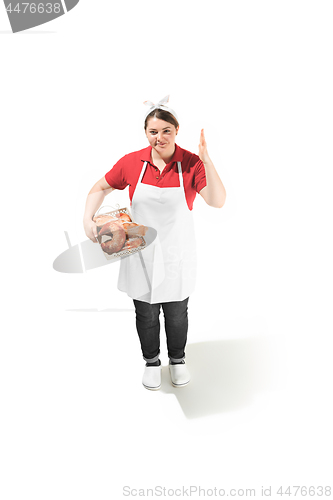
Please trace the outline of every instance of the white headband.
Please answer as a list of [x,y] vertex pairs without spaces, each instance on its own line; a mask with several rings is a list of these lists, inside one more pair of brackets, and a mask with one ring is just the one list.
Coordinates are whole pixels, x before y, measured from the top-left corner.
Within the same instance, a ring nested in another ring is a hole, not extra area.
[[149,107],[148,111],[146,111],[145,118],[153,111],[156,109],[161,109],[167,111],[173,115],[177,120],[178,122],[178,118],[176,114],[172,109],[167,106],[166,105],[166,104],[169,100],[169,95],[167,95],[167,96],[160,100],[156,105],[150,101],[145,101],[144,104]]

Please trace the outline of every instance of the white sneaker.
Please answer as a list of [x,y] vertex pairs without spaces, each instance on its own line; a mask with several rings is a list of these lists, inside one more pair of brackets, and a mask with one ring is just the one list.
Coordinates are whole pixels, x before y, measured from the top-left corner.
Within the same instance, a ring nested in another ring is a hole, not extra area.
[[182,387],[186,385],[190,382],[190,374],[185,363],[180,363],[176,364],[169,364],[169,368],[172,385],[175,387]]
[[156,390],[160,389],[161,385],[161,378],[162,366],[160,365],[158,366],[146,366],[145,369],[143,376],[142,382],[145,388],[149,390]]

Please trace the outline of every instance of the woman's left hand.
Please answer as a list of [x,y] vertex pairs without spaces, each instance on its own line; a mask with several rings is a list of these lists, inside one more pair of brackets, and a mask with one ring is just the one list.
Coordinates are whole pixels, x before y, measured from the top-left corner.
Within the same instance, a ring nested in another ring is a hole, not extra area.
[[225,201],[226,196],[226,192],[222,182],[208,154],[206,141],[204,135],[204,131],[202,128],[201,133],[199,147],[199,156],[204,165],[205,172],[206,178],[206,186],[201,189],[200,194],[204,199],[208,205],[219,208],[223,206]]
[[204,130],[202,129],[201,131],[199,147],[199,156],[201,160],[203,163],[207,163],[210,160],[207,149],[207,146],[204,134]]

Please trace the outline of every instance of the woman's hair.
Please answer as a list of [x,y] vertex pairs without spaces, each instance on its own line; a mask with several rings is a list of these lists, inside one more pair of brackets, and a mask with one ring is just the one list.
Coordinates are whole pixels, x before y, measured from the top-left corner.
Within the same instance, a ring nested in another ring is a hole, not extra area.
[[164,121],[165,121],[174,125],[176,129],[180,126],[176,118],[169,112],[165,110],[158,108],[149,113],[145,119],[144,128],[146,130],[149,119],[155,117]]

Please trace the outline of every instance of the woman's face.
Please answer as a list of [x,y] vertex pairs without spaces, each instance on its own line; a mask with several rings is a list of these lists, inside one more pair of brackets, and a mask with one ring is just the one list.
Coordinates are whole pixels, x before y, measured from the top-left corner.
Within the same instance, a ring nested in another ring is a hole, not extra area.
[[160,156],[165,157],[173,155],[175,148],[175,139],[178,132],[179,127],[176,129],[174,125],[170,123],[155,117],[153,117],[148,120],[147,127],[145,132],[147,137],[150,144],[156,151]]

